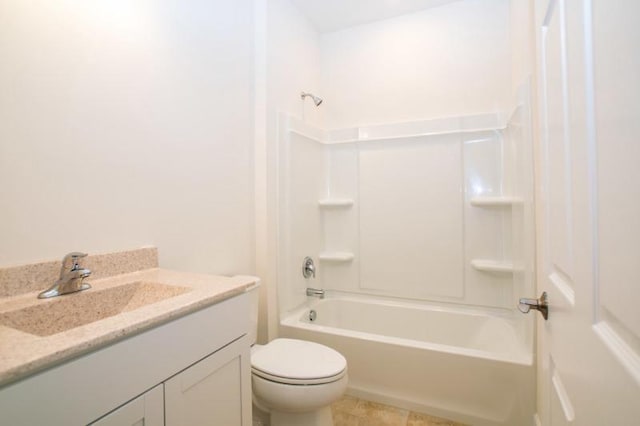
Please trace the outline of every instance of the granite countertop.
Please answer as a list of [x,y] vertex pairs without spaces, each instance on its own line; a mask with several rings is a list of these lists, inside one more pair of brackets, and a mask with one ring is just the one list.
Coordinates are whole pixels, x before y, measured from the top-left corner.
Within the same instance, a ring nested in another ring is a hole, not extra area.
[[[0,297],[0,386],[19,380],[29,375],[137,333],[240,294],[256,284],[258,278],[247,276],[226,277],[173,271],[155,267],[96,279],[87,278],[93,288],[81,292],[49,299],[37,299],[38,291]],[[55,304],[65,299],[65,303],[78,301],[77,296],[82,296],[84,307],[90,306],[89,323],[77,326],[88,320],[58,312],[52,321],[72,323],[73,329],[61,324],[61,332],[48,321],[27,320],[29,332],[15,328],[22,319],[34,305],[40,310],[45,304],[52,304],[44,308],[56,311]],[[101,311],[110,308],[101,303],[100,294],[113,288],[127,285],[136,294],[129,299],[118,292],[118,297],[127,299],[118,301],[126,308],[105,313]],[[14,315],[15,311],[26,308],[26,314]],[[110,315],[100,320],[94,318]]]

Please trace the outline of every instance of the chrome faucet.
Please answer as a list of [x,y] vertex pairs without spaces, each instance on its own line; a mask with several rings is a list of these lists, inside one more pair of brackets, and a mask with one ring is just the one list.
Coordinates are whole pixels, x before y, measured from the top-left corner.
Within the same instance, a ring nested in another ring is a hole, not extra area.
[[91,270],[79,267],[79,259],[88,256],[84,253],[73,252],[66,255],[63,259],[59,279],[48,289],[39,294],[37,298],[49,298],[88,289],[91,288],[90,284],[82,282],[85,278],[91,275]]
[[307,288],[306,291],[306,295],[309,296],[318,297],[322,300],[325,296],[325,290],[312,288]]

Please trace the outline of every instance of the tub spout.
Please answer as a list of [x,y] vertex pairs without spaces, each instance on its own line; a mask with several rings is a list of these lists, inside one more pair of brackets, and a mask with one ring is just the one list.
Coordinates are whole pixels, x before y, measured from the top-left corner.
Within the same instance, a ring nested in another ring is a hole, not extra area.
[[321,289],[309,288],[307,288],[306,291],[306,295],[309,296],[318,297],[322,300],[325,296],[325,291]]

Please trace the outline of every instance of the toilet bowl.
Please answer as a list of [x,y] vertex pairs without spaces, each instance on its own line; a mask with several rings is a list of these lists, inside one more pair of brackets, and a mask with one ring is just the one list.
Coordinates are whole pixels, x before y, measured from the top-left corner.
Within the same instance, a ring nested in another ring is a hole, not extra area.
[[[282,338],[275,339],[265,345],[256,345],[254,332],[252,336],[251,361],[253,402],[256,407],[269,414],[271,426],[333,426],[330,405],[343,395],[347,387],[348,380],[346,359],[338,352],[326,346],[316,343],[294,339]],[[257,332],[257,291],[255,287],[251,292],[254,302],[252,321]]]
[[252,387],[254,404],[271,415],[271,426],[303,425],[308,426],[329,426],[333,424],[331,414],[330,405],[342,396],[346,389],[348,381],[346,359],[335,350],[316,343],[292,339],[278,338],[264,346],[254,345],[251,356],[252,372]]

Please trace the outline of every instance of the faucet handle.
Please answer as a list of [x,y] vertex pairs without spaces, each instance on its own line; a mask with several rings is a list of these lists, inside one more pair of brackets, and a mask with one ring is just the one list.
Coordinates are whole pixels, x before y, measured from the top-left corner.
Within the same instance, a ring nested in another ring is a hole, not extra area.
[[75,270],[79,268],[79,264],[78,263],[79,259],[83,258],[87,256],[87,253],[75,252],[71,252],[64,256],[63,260],[62,261],[62,265],[61,274],[65,273],[66,271],[66,267],[70,260],[72,263],[71,270]]
[[312,277],[315,278],[316,272],[314,263],[312,258],[308,257],[305,257],[303,263],[302,271],[304,278],[308,279]]

